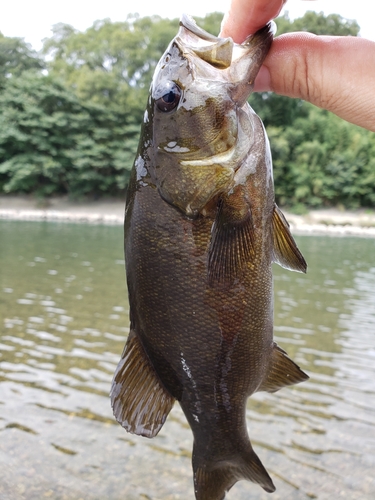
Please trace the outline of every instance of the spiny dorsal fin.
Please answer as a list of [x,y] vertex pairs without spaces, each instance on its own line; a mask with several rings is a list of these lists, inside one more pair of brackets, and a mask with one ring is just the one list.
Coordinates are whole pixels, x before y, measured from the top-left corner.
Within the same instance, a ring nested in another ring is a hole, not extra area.
[[304,373],[296,363],[289,358],[286,352],[275,343],[274,344],[269,364],[268,371],[258,391],[275,392],[284,387],[302,382],[310,378]]
[[131,331],[120,361],[117,367],[113,380],[110,394],[112,407],[115,418],[128,432],[151,438],[157,434],[163,425],[175,401],[162,385],[147,357],[140,342],[135,333]]
[[274,207],[272,221],[273,243],[273,261],[287,269],[305,273],[307,268],[307,265],[305,260],[298,248],[290,231],[289,225],[280,209],[275,204]]
[[250,206],[247,201],[243,198],[239,187],[238,192],[221,200],[215,220],[212,229],[212,233],[208,256],[208,273],[209,283],[231,284],[235,279],[240,277],[246,264],[251,261],[254,255],[254,230],[252,216]]

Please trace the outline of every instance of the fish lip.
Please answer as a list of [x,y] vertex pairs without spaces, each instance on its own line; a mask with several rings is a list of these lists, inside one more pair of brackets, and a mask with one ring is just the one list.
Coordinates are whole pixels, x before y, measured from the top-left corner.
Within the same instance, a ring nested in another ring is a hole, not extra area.
[[193,56],[215,68],[219,71],[223,71],[223,80],[227,80],[231,87],[230,93],[232,100],[240,106],[244,104],[253,89],[255,79],[271,46],[276,27],[275,23],[271,21],[255,33],[246,38],[242,44],[234,43],[231,37],[218,37],[210,34],[198,27],[193,18],[183,13],[180,22],[180,29],[174,40],[187,59]]
[[[208,41],[214,42],[221,39],[225,39],[222,37],[213,35],[197,25],[193,17],[186,13],[182,13],[179,23],[179,25],[183,27],[202,39]],[[275,22],[271,19],[264,27],[259,30],[254,34],[248,36],[242,44],[247,43],[245,42],[256,34],[263,36],[263,31],[268,31],[274,36],[277,30],[277,26]]]
[[196,24],[195,20],[190,16],[186,14],[182,14],[179,24],[180,28],[178,33],[174,40],[177,44],[184,55],[188,57],[195,57],[218,69],[224,69],[228,70],[232,62],[233,51],[235,44],[231,37],[218,37],[207,32]]
[[192,16],[186,13],[182,13],[179,23],[179,25],[183,27],[189,31],[203,40],[212,42],[216,42],[221,38],[216,36],[209,33],[202,28],[198,26]]

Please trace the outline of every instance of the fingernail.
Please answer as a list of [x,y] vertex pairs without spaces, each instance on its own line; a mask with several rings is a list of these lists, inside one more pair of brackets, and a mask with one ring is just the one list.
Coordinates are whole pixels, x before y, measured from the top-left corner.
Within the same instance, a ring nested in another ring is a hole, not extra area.
[[254,90],[255,92],[259,92],[270,91],[271,89],[271,80],[270,73],[267,67],[263,65],[260,69],[254,83]]

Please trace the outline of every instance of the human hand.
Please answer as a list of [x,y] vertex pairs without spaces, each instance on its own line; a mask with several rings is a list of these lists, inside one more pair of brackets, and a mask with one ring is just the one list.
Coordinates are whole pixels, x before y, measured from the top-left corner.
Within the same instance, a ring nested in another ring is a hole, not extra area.
[[[375,132],[375,42],[357,37],[344,37],[318,36],[303,32],[286,34],[276,37],[255,82],[254,91],[272,91],[282,95],[303,99],[330,111],[347,120]],[[223,20],[221,36],[230,36],[239,43],[273,18],[277,16],[285,2],[281,0],[232,0],[229,11]]]

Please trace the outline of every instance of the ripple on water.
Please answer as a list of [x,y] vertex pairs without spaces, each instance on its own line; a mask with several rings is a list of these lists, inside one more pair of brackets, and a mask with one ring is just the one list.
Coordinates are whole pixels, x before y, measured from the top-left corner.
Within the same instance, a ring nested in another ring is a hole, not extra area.
[[[16,490],[22,499],[31,490],[35,498],[112,498],[166,500],[193,499],[191,463],[192,436],[182,411],[176,405],[156,440],[146,440],[127,434],[113,419],[108,396],[112,377],[129,331],[129,314],[123,273],[118,266],[124,266],[121,227],[79,226],[69,224],[0,222],[7,244],[1,255],[0,322],[0,420],[2,471],[0,497],[13,498]],[[275,339],[310,376],[309,382],[273,394],[257,393],[250,399],[247,409],[248,430],[256,451],[274,479],[278,490],[271,496],[275,500],[331,499],[337,497],[364,500],[375,499],[375,346],[373,333],[375,324],[375,269],[373,263],[375,243],[372,239],[299,238],[299,244],[309,264],[307,277],[275,268]],[[240,481],[228,495],[228,500],[265,499],[269,496],[256,485]]]

